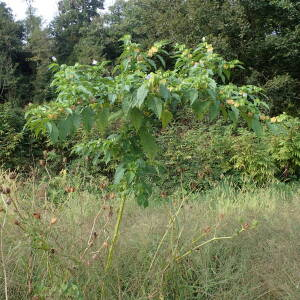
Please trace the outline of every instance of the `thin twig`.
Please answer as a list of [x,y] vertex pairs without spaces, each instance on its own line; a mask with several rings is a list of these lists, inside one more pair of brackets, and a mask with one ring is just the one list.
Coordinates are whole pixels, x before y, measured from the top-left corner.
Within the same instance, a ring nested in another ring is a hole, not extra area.
[[87,245],[87,246],[84,251],[80,258],[80,259],[84,259],[83,258],[87,251],[91,246],[91,241],[93,237],[93,234],[97,219],[99,218],[100,214],[103,209],[102,207],[98,212],[94,219],[92,228],[90,234],[89,239]]

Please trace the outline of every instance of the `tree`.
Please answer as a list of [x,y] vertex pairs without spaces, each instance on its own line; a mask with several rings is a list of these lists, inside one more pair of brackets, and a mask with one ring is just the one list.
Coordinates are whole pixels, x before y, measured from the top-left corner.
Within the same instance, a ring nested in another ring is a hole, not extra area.
[[[216,50],[228,59],[240,59],[244,64],[246,68],[233,74],[236,83],[243,84],[247,83],[256,84],[266,88],[267,96],[274,96],[273,90],[268,89],[278,81],[278,76],[282,76],[281,80],[289,75],[291,80],[284,83],[289,86],[288,90],[294,92],[286,94],[282,94],[274,101],[270,98],[272,115],[282,111],[283,107],[288,108],[287,112],[294,114],[299,113],[299,97],[295,96],[300,93],[300,54],[300,31],[299,27],[300,11],[300,2],[296,0],[257,0],[253,1],[247,0],[213,0],[209,1],[201,0],[177,0],[173,1],[167,0],[132,0],[125,2],[117,1],[115,7],[119,8],[117,19],[111,14],[111,20],[117,20],[118,24],[113,24],[111,28],[121,28],[132,34],[134,40],[147,45],[158,39],[167,39],[174,43],[184,43],[191,47],[199,43],[204,36],[213,44]],[[283,96],[284,101],[278,107],[278,103]],[[134,24],[133,28],[127,25]]]
[[26,40],[25,49],[30,55],[29,61],[32,69],[31,81],[30,83],[32,87],[32,100],[35,102],[43,102],[50,99],[51,95],[49,87],[51,76],[48,68],[50,60],[53,55],[53,47],[52,42],[49,36],[49,29],[42,29],[42,19],[34,14],[36,13],[30,2],[28,3],[27,16],[25,22],[26,36]]
[[[130,37],[124,36],[124,52],[111,75],[106,62],[93,66],[80,65],[70,66],[53,64],[52,68],[57,70],[52,85],[57,88],[58,95],[57,100],[43,106],[36,106],[30,109],[27,114],[29,127],[37,134],[49,134],[53,143],[63,140],[69,135],[73,133],[82,125],[87,131],[96,126],[100,138],[77,146],[75,151],[89,157],[94,156],[95,163],[100,159],[106,163],[118,164],[113,182],[124,191],[128,191],[135,194],[140,204],[146,205],[151,191],[146,179],[148,172],[153,172],[156,166],[155,159],[158,151],[155,139],[155,135],[159,129],[166,127],[173,119],[182,107],[187,106],[191,108],[198,120],[208,113],[211,120],[215,120],[220,114],[234,122],[238,122],[240,116],[245,119],[249,126],[259,135],[262,131],[261,119],[265,121],[271,126],[268,118],[259,112],[259,108],[265,104],[259,98],[260,89],[254,86],[245,86],[239,87],[228,83],[230,76],[230,70],[238,65],[239,61],[226,61],[218,55],[213,53],[213,47],[204,41],[194,49],[187,48],[183,45],[176,46],[175,52],[169,54],[164,49],[165,42],[156,43],[146,52],[142,51],[139,45],[131,42]],[[162,55],[176,57],[176,62],[168,70]]]
[[[52,83],[57,88],[58,96],[56,101],[43,106],[34,106],[27,113],[27,125],[36,135],[43,134],[49,135],[53,143],[61,141],[81,127],[89,131],[95,126],[101,134],[98,139],[76,145],[74,151],[88,157],[92,156],[95,163],[99,160],[115,165],[114,185],[121,194],[121,199],[114,236],[109,251],[105,271],[110,268],[114,249],[118,237],[126,200],[129,195],[134,195],[140,205],[147,206],[151,189],[148,175],[159,170],[156,158],[159,152],[155,137],[158,131],[169,124],[178,110],[184,106],[190,107],[198,119],[208,114],[211,120],[215,120],[220,114],[237,124],[240,115],[259,136],[262,131],[261,119],[273,127],[268,117],[260,113],[260,107],[265,104],[257,97],[261,89],[253,86],[238,87],[228,82],[230,70],[238,65],[239,61],[227,61],[213,52],[212,46],[205,42],[198,45],[196,49],[190,49],[182,45],[177,45],[174,53],[169,54],[164,50],[165,42],[156,43],[146,52],[141,50],[140,45],[132,43],[129,36],[124,36],[124,52],[111,75],[106,67],[107,61],[95,66],[78,65],[70,66],[53,64],[52,68],[58,70]],[[176,57],[176,61],[172,68],[167,70],[162,54]]]
[[0,59],[1,63],[0,84],[0,102],[3,102],[14,99],[14,100],[21,99],[26,95],[26,90],[24,91],[20,88],[26,80],[22,81],[28,70],[26,62],[26,54],[22,48],[23,44],[22,43],[24,35],[24,28],[20,22],[15,22],[10,9],[6,7],[5,3],[0,2]]
[[71,64],[77,61],[76,53],[74,53],[74,49],[81,39],[85,37],[86,30],[95,18],[95,17],[99,15],[99,10],[103,9],[103,0],[63,0],[58,2],[59,14],[54,20],[51,25],[51,32],[55,43],[56,55],[59,61],[62,62]]

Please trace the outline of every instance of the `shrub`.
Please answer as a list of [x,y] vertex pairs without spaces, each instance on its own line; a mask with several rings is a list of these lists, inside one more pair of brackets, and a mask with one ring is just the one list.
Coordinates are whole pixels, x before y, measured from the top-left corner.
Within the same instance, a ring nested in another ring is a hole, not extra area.
[[276,76],[265,83],[264,87],[266,94],[270,99],[271,103],[271,107],[270,107],[272,115],[277,115],[283,112],[287,113],[294,116],[299,116],[299,102],[300,82],[292,77],[288,74],[283,74],[285,75],[280,75]]
[[285,181],[299,178],[300,154],[300,136],[299,132],[300,120],[286,115],[281,115],[275,119],[281,122],[276,132],[265,131],[263,135],[259,137],[255,134],[243,128],[239,129],[220,121],[214,125],[204,122],[177,125],[166,129],[159,138],[163,150],[161,158],[162,165],[166,165],[164,180],[164,186],[173,191],[180,180],[185,189],[200,190],[211,188],[217,184],[225,178],[238,186],[246,184],[264,185],[279,180]]
[[285,114],[280,116],[281,122],[283,129],[280,134],[274,135],[269,138],[269,142],[271,147],[270,152],[271,150],[272,157],[275,161],[280,169],[279,175],[282,179],[286,180],[293,176],[299,177],[300,173],[300,135],[299,131],[300,127],[300,122],[299,118],[293,118]]
[[6,168],[19,168],[25,167],[32,164],[32,160],[33,156],[38,155],[42,151],[39,147],[38,143],[31,135],[28,130],[22,130],[25,123],[24,114],[21,108],[17,108],[13,107],[10,103],[5,103],[0,105],[0,142],[1,146],[0,151],[0,165],[2,165]]

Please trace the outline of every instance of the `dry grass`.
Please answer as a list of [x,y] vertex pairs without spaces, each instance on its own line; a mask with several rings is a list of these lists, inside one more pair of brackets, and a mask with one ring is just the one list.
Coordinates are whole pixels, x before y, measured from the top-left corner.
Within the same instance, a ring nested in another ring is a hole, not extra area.
[[[118,203],[118,198],[109,197],[103,192],[89,192],[81,185],[77,184],[75,193],[64,193],[65,186],[76,185],[75,178],[55,178],[50,181],[46,197],[39,197],[39,189],[45,187],[42,182],[38,183],[33,180],[9,179],[9,174],[1,173],[0,178],[0,185],[10,186],[13,203],[8,206],[3,202],[0,218],[1,223],[6,215],[6,223],[3,229],[3,260],[0,275],[0,298],[5,299],[4,269],[6,271],[8,299],[227,299],[300,299],[300,223],[299,188],[282,185],[254,191],[236,193],[229,187],[221,187],[202,195],[184,195],[180,193],[174,195],[168,204],[154,204],[148,209],[139,208],[131,199],[127,199],[126,210],[121,235],[110,271],[106,274],[104,270],[109,245],[112,235]],[[214,237],[231,236],[243,227],[244,231],[231,239],[212,242],[194,251],[182,259],[177,259],[193,247]],[[8,197],[1,195],[3,201]],[[258,226],[252,226],[257,220]],[[200,240],[193,244],[194,239]]]

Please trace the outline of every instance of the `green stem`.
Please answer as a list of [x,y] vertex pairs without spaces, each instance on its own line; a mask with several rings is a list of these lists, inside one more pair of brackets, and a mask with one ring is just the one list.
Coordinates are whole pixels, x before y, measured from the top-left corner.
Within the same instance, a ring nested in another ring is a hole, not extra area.
[[123,195],[121,201],[118,214],[117,222],[115,228],[113,239],[110,247],[107,261],[105,269],[105,271],[106,273],[109,269],[111,265],[113,256],[114,249],[118,239],[120,228],[120,226],[122,221],[126,199],[125,195]]
[[192,253],[193,251],[197,250],[202,247],[214,241],[220,240],[231,239],[235,237],[233,236],[226,236],[224,237],[215,237],[209,240],[208,240],[197,246],[192,248],[193,249],[188,250],[187,252],[180,256],[175,259],[177,262],[181,260],[185,257]]

